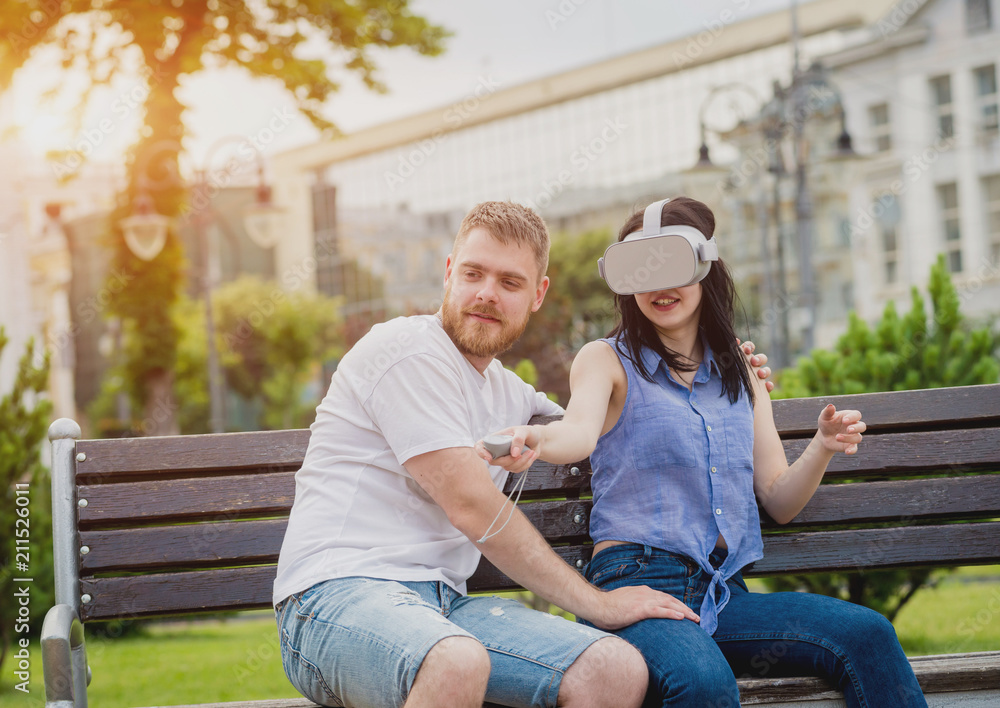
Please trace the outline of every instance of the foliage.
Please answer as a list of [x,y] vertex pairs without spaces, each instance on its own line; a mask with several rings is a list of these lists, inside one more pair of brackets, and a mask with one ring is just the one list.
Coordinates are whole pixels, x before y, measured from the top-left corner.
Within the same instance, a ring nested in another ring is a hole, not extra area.
[[[50,360],[47,352],[38,364],[34,360],[35,344],[30,340],[20,360],[12,390],[0,399],[0,481],[4,493],[0,501],[0,526],[3,530],[0,542],[0,597],[4,598],[0,605],[0,658],[5,654],[12,641],[26,637],[17,621],[18,603],[14,601],[15,577],[30,577],[31,618],[39,617],[53,602],[50,496],[48,474],[40,459],[40,446],[45,437],[52,410],[50,401],[38,398],[47,390]],[[0,358],[9,340],[0,326]],[[31,633],[37,634],[41,622],[31,621],[27,626]],[[29,499],[28,506],[18,505],[17,496]],[[26,548],[22,543],[25,537],[29,542]]]
[[880,321],[872,329],[852,311],[847,332],[840,338],[834,351],[816,350],[810,357],[801,359],[795,369],[782,373],[780,389],[771,397],[797,397],[971,385],[996,382],[1000,373],[1000,363],[995,356],[998,341],[988,327],[972,328],[966,324],[960,312],[960,298],[949,276],[943,256],[939,256],[937,263],[932,266],[928,289],[931,301],[932,318],[928,323],[924,299],[916,287],[911,290],[911,310],[900,318],[892,301],[887,305]]
[[[848,328],[833,351],[818,350],[799,361],[796,368],[782,373],[779,386],[771,397],[803,397],[994,383],[1000,373],[1000,365],[994,355],[998,342],[988,327],[973,329],[966,324],[960,312],[960,298],[949,276],[944,259],[941,255],[931,269],[929,284],[932,318],[928,321],[924,299],[916,288],[912,288],[910,312],[900,318],[892,301],[887,305],[880,321],[872,329],[852,311]],[[802,589],[838,597],[876,609],[891,619],[931,578],[932,569],[823,574],[768,579],[767,584],[773,590]]]
[[568,374],[570,365],[577,351],[587,342],[605,336],[613,324],[614,314],[612,293],[599,275],[596,263],[614,239],[608,230],[594,230],[577,235],[562,233],[552,237],[548,272],[551,283],[541,310],[532,315],[524,334],[507,357],[511,360],[531,359],[539,369],[538,388],[551,394],[558,400],[569,400]]
[[[537,368],[534,363],[529,359],[522,359],[513,367],[509,367],[521,380],[537,389],[538,385],[539,373]],[[546,394],[549,399],[558,403],[558,395],[550,392]]]
[[[305,385],[315,380],[319,366],[342,355],[344,348],[342,323],[337,300],[299,291],[287,293],[276,284],[245,276],[217,289],[212,297],[218,351],[227,386],[247,401],[260,401],[264,429],[282,429],[307,426],[313,421],[316,400],[302,401]],[[177,368],[177,388],[181,401],[180,418],[184,432],[204,432],[208,427],[209,398],[207,385],[206,336],[203,302],[184,300],[176,311],[177,322],[182,331]]]
[[[255,76],[279,81],[288,91],[294,104],[319,130],[334,134],[335,128],[322,114],[323,105],[339,88],[332,71],[358,74],[370,90],[385,91],[378,79],[372,53],[405,46],[429,57],[441,53],[447,31],[410,12],[409,0],[300,0],[296,2],[229,0],[186,0],[182,2],[114,3],[103,0],[26,0],[5,4],[0,21],[0,90],[9,87],[15,73],[43,49],[55,50],[64,69],[73,67],[89,80],[77,97],[76,131],[96,88],[127,78],[138,82],[112,106],[117,119],[135,109],[144,111],[144,125],[128,159],[130,183],[113,218],[114,223],[133,212],[138,196],[148,193],[159,213],[173,217],[193,211],[180,175],[179,161],[186,130],[179,90],[184,78],[207,67],[240,67]],[[180,288],[182,253],[176,234],[172,232],[162,253],[146,264],[130,252],[117,225],[108,238],[115,251],[114,272],[131,283],[116,293],[108,312],[123,319],[127,359],[121,372],[130,384],[130,394],[144,411],[142,420],[155,420],[153,407],[173,411],[172,382],[179,336],[170,314]],[[72,177],[94,146],[82,140],[52,166],[61,177]],[[248,138],[240,144],[240,158],[255,160],[261,145]],[[162,422],[161,432],[174,432],[177,424],[170,418]],[[228,163],[224,174],[214,175],[223,185],[232,175]],[[53,95],[68,91],[66,82],[52,88]],[[324,57],[317,57],[316,46],[327,47]],[[194,205],[206,195],[195,195]]]

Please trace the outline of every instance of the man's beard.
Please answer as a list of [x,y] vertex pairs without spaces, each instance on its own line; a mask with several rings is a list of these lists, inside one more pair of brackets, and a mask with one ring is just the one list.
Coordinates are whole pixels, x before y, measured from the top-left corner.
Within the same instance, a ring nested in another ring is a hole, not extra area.
[[[451,302],[450,288],[446,291],[441,310],[443,328],[461,352],[467,355],[485,358],[493,358],[509,350],[523,333],[528,321],[528,313],[518,322],[512,322],[493,307],[488,305],[481,305],[460,309]],[[495,327],[491,324],[473,321],[466,316],[471,313],[477,313],[496,319],[500,326],[498,331],[494,331]]]

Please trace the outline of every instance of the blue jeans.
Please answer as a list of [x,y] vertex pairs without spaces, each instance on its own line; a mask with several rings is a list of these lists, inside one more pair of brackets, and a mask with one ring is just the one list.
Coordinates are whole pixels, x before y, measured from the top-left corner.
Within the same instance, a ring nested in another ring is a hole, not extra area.
[[292,684],[305,696],[324,706],[366,708],[393,708],[404,704],[424,658],[437,642],[452,635],[476,639],[487,649],[491,665],[486,700],[510,706],[555,708],[563,673],[590,645],[610,634],[531,609],[513,600],[485,596],[465,597],[442,582],[402,582],[349,576],[322,582],[279,603],[275,608],[284,670]]
[[[740,708],[736,679],[793,676],[821,676],[843,692],[848,708],[927,708],[925,699],[891,625],[882,615],[867,608],[830,597],[798,592],[750,593],[739,572],[727,581],[732,597],[719,615],[719,627],[712,637],[691,620],[648,619],[614,632],[637,647],[645,658],[651,674],[646,706],[688,706],[700,708]],[[697,613],[711,578],[695,562],[683,556],[639,544],[631,543],[606,548],[595,555],[586,570],[587,579],[605,590],[634,585],[646,585],[676,596]],[[718,568],[726,551],[717,552],[710,559]]]

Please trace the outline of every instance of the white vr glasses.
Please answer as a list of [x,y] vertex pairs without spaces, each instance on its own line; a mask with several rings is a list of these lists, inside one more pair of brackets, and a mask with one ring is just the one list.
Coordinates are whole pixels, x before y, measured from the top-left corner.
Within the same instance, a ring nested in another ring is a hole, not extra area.
[[697,283],[707,276],[712,262],[719,260],[717,244],[714,238],[708,239],[697,229],[685,225],[660,226],[663,207],[670,199],[664,199],[648,206],[644,212],[642,231],[630,234],[623,240],[608,247],[598,262],[599,273],[615,294],[626,295],[669,289]]

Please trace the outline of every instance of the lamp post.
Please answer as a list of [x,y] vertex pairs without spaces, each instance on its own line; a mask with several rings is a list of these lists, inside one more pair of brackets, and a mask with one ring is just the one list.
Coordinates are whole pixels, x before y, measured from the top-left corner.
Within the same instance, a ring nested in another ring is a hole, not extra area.
[[[854,156],[851,138],[846,128],[846,116],[841,95],[820,64],[815,63],[804,71],[795,70],[791,86],[787,93],[790,115],[784,120],[791,126],[795,167],[795,217],[798,252],[801,305],[805,312],[801,352],[808,354],[815,345],[815,332],[817,321],[817,297],[813,265],[814,205],[808,179],[808,164],[810,153],[810,145],[806,132],[806,123],[813,114],[832,108],[839,120],[840,131],[832,157],[836,160]],[[776,99],[783,103],[785,97],[776,95]]]
[[[209,235],[209,226],[216,223],[226,230],[228,237],[232,235],[224,218],[211,205],[213,185],[208,175],[212,157],[221,146],[236,141],[245,144],[247,140],[240,136],[227,136],[217,141],[207,151],[204,166],[195,170],[195,182],[192,188],[193,201],[192,217],[202,264],[202,287],[205,303],[207,362],[210,405],[210,428],[213,433],[225,432],[225,393],[220,361],[215,339],[215,325],[211,300],[211,294],[219,274],[218,252]],[[134,215],[120,221],[128,248],[137,256],[148,261],[153,260],[164,247],[170,219],[156,213],[144,185],[140,184],[140,192],[136,199]],[[266,249],[274,246],[280,236],[278,221],[284,210],[272,203],[270,187],[264,182],[263,161],[255,150],[258,169],[258,180],[255,203],[244,213],[244,226],[251,239],[259,246]]]
[[[740,120],[740,124],[761,132],[769,158],[768,170],[774,174],[772,189],[773,214],[772,219],[776,236],[777,289],[783,302],[779,303],[769,285],[770,300],[774,305],[778,317],[771,321],[777,328],[772,334],[776,363],[789,365],[791,353],[788,317],[786,268],[781,218],[780,180],[788,174],[783,164],[781,146],[789,135],[794,159],[795,199],[794,203],[799,277],[799,305],[803,313],[802,351],[807,353],[814,347],[817,318],[817,299],[813,266],[814,218],[814,204],[808,178],[810,146],[806,123],[815,115],[833,113],[839,122],[839,132],[834,149],[827,159],[834,160],[856,157],[846,125],[846,117],[842,96],[821,65],[816,62],[804,71],[798,65],[797,30],[793,11],[793,48],[795,53],[792,80],[788,88],[775,81],[772,96],[766,103],[761,102],[758,116],[750,122]],[[746,85],[736,83],[720,86],[709,93],[699,111],[701,140],[696,168],[713,167],[706,140],[708,128],[705,118],[708,103],[718,91],[735,89],[753,93]],[[767,230],[763,229],[762,256],[765,282],[770,280],[769,249],[766,244]]]
[[[702,102],[699,112],[699,124],[700,142],[698,160],[693,169],[707,170],[717,167],[712,162],[706,134],[710,131],[723,136],[730,134],[741,126],[747,126],[761,121],[766,105],[756,90],[748,85],[736,82],[731,82],[712,89]],[[764,302],[774,310],[777,316],[768,319],[769,335],[772,360],[775,366],[784,366],[787,362],[787,307],[783,304],[787,299],[780,228],[776,228],[777,246],[778,286],[773,285],[771,271],[771,250],[769,242],[767,199],[761,180],[756,180],[758,192],[754,201],[760,233],[760,248]],[[727,129],[713,128],[708,125],[707,112],[713,100],[721,93],[736,91],[752,99],[754,112],[759,116],[750,120],[737,109],[738,123]],[[773,146],[777,144],[766,132],[766,145]]]

